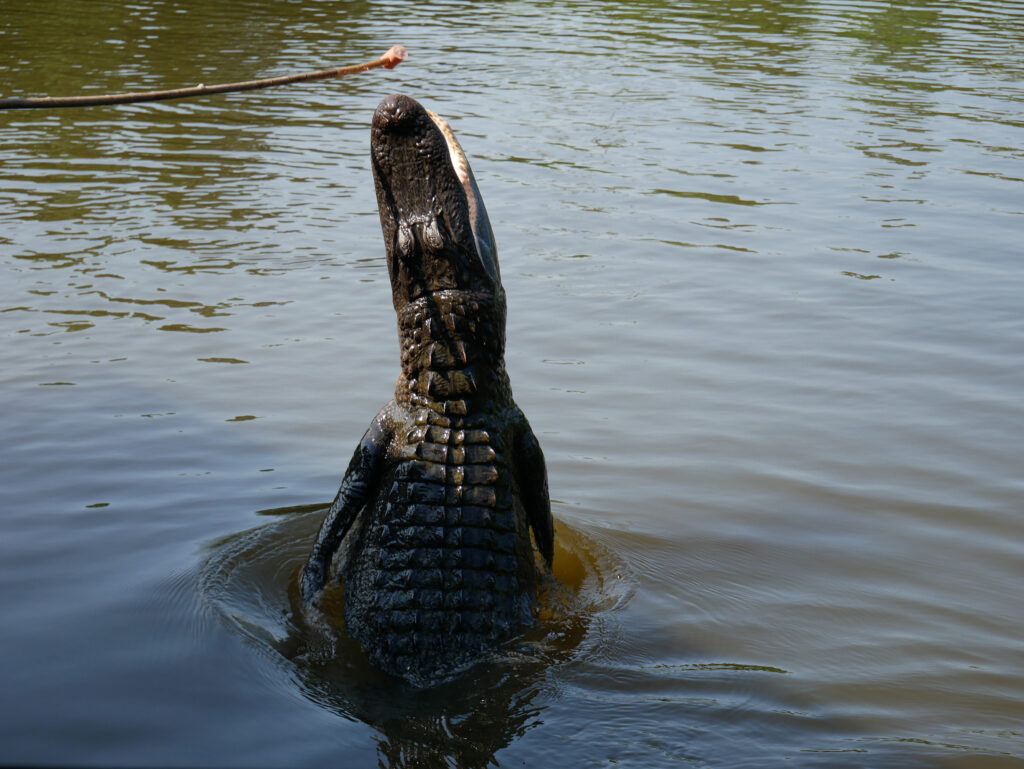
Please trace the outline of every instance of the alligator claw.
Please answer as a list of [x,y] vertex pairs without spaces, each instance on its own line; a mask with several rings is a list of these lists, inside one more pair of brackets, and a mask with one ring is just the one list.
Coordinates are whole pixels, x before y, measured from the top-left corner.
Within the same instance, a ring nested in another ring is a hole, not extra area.
[[309,605],[313,603],[323,589],[326,581],[326,577],[323,569],[318,566],[311,566],[308,562],[303,569],[300,580],[300,592],[303,603]]

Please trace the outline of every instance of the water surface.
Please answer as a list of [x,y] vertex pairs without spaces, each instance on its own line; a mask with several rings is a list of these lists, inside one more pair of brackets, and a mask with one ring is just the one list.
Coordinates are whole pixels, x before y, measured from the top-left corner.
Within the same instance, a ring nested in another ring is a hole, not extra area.
[[[1024,203],[1024,11],[1015,3],[772,2],[413,4],[245,2],[7,3],[0,19],[2,96],[120,92],[242,80],[369,60],[400,41],[412,55],[400,68],[329,82],[197,100],[83,110],[0,112],[0,332],[3,336],[0,483],[0,694],[2,762],[121,766],[530,765],[712,767],[1012,767],[1024,765],[1024,472],[1024,326],[1020,261]],[[344,639],[297,630],[290,590],[303,555],[359,436],[393,389],[399,354],[367,153],[372,109],[391,91],[407,92],[448,118],[472,160],[498,240],[509,305],[508,364],[516,395],[545,448],[558,532],[561,593],[546,596],[544,624],[453,687],[413,693],[380,681]]]

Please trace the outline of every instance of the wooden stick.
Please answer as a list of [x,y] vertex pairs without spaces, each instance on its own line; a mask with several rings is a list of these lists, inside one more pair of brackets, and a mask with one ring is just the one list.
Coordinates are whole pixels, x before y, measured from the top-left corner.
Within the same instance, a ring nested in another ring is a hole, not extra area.
[[63,97],[15,98],[0,99],[0,109],[56,108],[122,104],[184,98],[201,95],[246,91],[294,83],[336,78],[381,67],[392,69],[407,57],[406,48],[396,44],[376,60],[356,65],[286,76],[226,84],[196,86],[169,90],[107,95]]

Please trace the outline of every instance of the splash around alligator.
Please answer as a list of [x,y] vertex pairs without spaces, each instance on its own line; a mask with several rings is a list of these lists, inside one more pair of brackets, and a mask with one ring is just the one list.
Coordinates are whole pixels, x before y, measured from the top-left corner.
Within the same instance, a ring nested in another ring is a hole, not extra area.
[[408,96],[394,94],[380,103],[373,117],[371,145],[372,165],[400,340],[401,370],[393,398],[376,416],[357,447],[301,574],[301,595],[307,605],[316,604],[331,579],[343,584],[345,626],[376,667],[418,686],[432,686],[446,680],[535,621],[538,584],[554,555],[554,535],[543,452],[526,418],[514,402],[504,363],[505,303],[493,232],[469,162],[447,123]]
[[538,703],[559,689],[557,669],[567,670],[580,658],[599,666],[609,650],[622,645],[622,629],[616,619],[616,609],[630,601],[636,580],[624,561],[601,541],[605,531],[561,520],[555,522],[555,549],[552,572],[541,576],[536,623],[481,654],[470,668],[426,688],[376,668],[344,624],[344,585],[331,579],[314,608],[303,607],[299,583],[310,540],[325,518],[325,505],[311,504],[258,511],[261,525],[209,542],[197,578],[204,605],[255,652],[249,675],[298,692],[307,699],[345,719],[368,723],[378,732],[382,766],[490,766],[495,753],[543,721]]

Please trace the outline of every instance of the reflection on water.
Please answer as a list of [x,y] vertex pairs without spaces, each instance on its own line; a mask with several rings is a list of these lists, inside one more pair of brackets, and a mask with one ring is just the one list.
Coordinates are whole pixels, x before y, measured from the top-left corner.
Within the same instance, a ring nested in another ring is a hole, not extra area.
[[[0,13],[2,96],[115,92],[243,80],[368,60],[398,42],[411,51],[403,66],[341,80],[189,101],[84,110],[0,112],[0,335],[3,339],[0,480],[0,585],[5,624],[0,639],[0,741],[8,763],[248,766],[404,765],[459,763],[757,767],[1016,767],[1024,758],[1021,728],[1024,533],[1021,277],[1024,11],[1017,2],[512,1],[489,13],[478,4],[156,0],[46,4],[12,1]],[[396,90],[408,92],[449,118],[474,164],[499,241],[509,300],[508,367],[518,397],[545,449],[561,535],[560,580],[575,587],[531,635],[444,691],[410,693],[378,679],[340,629],[295,621],[293,580],[315,531],[314,505],[335,491],[354,442],[393,389],[399,354],[368,159],[368,120],[381,97]],[[253,511],[290,509],[256,530]]]
[[532,704],[550,667],[571,658],[584,639],[595,613],[612,610],[628,597],[631,584],[616,557],[580,532],[560,523],[556,527],[555,573],[538,598],[538,625],[453,680],[429,689],[420,689],[373,669],[358,644],[344,632],[342,594],[337,582],[327,588],[322,603],[326,611],[313,617],[302,607],[297,578],[325,512],[323,505],[262,511],[281,519],[215,543],[202,569],[198,583],[205,602],[246,637],[256,650],[275,659],[283,680],[294,680],[309,699],[347,719],[358,719],[374,726],[381,733],[377,743],[382,765],[397,767],[443,766],[482,767],[492,763],[497,752],[540,722],[542,708]]

